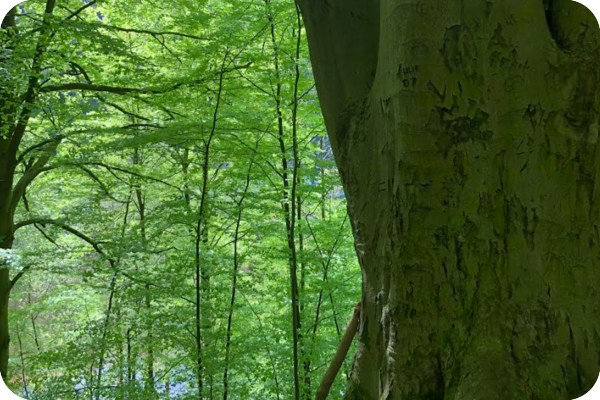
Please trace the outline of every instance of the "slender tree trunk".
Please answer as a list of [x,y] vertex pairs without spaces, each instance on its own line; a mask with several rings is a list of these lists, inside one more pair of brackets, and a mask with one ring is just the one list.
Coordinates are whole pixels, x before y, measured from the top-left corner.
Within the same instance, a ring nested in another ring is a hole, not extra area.
[[[323,271],[322,285],[328,287],[328,295],[330,300],[334,324],[338,338],[341,339],[341,331],[337,316],[333,294],[328,278],[328,273],[332,258],[337,249],[347,221],[347,215],[341,225],[337,236],[331,249],[328,251],[326,261],[325,256],[318,241],[315,233],[307,219],[306,224],[315,244],[322,265]],[[320,322],[321,307],[322,307],[324,300],[324,288],[320,288],[315,314],[315,320],[312,329],[311,339],[313,343],[313,347],[317,336],[317,332]],[[344,371],[347,378],[349,379],[349,375],[344,363]]]
[[216,131],[223,92],[225,67],[230,52],[226,51],[221,66],[216,102],[213,114],[212,126],[208,136],[204,141],[204,157],[202,165],[202,189],[199,208],[198,209],[198,221],[196,226],[195,249],[195,283],[196,305],[196,317],[195,321],[196,333],[196,340],[197,380],[199,395],[199,399],[203,400],[203,376],[204,368],[202,354],[202,302],[201,296],[202,292],[207,293],[206,286],[209,275],[202,269],[201,254],[201,243],[206,232],[207,220],[206,214],[208,198],[210,159],[211,146],[213,142]]
[[265,349],[269,359],[273,373],[273,377],[275,384],[276,394],[277,400],[281,400],[279,381],[277,373],[277,369],[274,360],[273,356],[270,349],[271,345],[268,340],[264,332],[264,327],[261,319],[259,314],[257,314],[252,305],[245,295],[244,297],[251,311],[257,319],[259,326],[259,331],[262,337],[265,347]]
[[243,212],[243,205],[250,186],[252,168],[254,164],[254,158],[257,151],[260,140],[258,140],[256,144],[248,169],[246,176],[244,189],[241,197],[237,202],[237,216],[233,241],[234,250],[233,257],[233,267],[232,276],[231,293],[226,334],[225,357],[225,365],[223,379],[223,400],[227,400],[229,393],[229,369],[232,327],[237,289],[237,282],[239,267],[239,235]]
[[[279,142],[281,158],[281,173],[283,188],[283,208],[289,253],[290,283],[290,290],[292,317],[293,366],[294,386],[294,399],[299,400],[303,392],[300,378],[301,344],[301,321],[299,301],[298,266],[296,240],[295,234],[298,166],[299,161],[297,145],[297,114],[298,86],[300,77],[298,64],[296,62],[296,72],[294,84],[292,120],[292,140],[293,160],[292,175],[290,184],[288,152],[284,127],[284,120],[282,104],[282,79],[280,67],[278,44],[276,39],[275,22],[272,13],[270,0],[265,0],[267,16],[270,26],[271,43],[273,52],[276,87],[275,99]],[[298,59],[300,36],[297,39],[296,60]],[[298,16],[299,35],[300,31],[300,17]]]
[[16,330],[18,343],[19,345],[19,354],[21,361],[21,374],[24,394],[26,398],[29,398],[29,392],[27,384],[27,377],[26,372],[25,359],[23,351],[23,346],[20,333],[19,327],[17,327]]
[[[152,314],[151,289],[150,284],[146,284],[145,287],[144,301],[146,314],[146,346],[147,350],[146,361],[146,389],[151,396],[155,396],[156,392],[155,388],[154,367],[154,354],[152,324]],[[146,216],[146,200],[140,182],[135,182],[135,192],[137,203],[138,215],[140,227],[140,234],[143,253],[146,253],[147,249]],[[133,159],[134,165],[143,165],[142,153],[138,146],[134,151],[134,155]]]
[[[39,336],[36,323],[35,321],[37,316],[32,315],[31,313],[30,319],[34,338],[34,342],[39,353],[40,351],[41,353],[41,345],[39,340]],[[30,275],[29,284],[29,288],[27,296],[28,296],[28,305],[31,307],[33,304],[31,297],[31,294],[33,290],[33,287],[31,283],[31,277]]]
[[[297,213],[298,247],[300,258],[300,287],[298,293],[300,321],[303,314],[306,296],[304,296],[306,283],[306,263],[302,261],[302,257],[304,250],[304,235],[303,235],[301,222],[302,216],[302,197],[299,193],[297,196]],[[304,339],[302,334],[300,332],[299,337],[301,345],[301,350],[304,378],[304,393],[303,395],[305,399],[311,399],[311,373],[312,351],[313,350],[307,347],[308,341]],[[297,185],[300,185],[300,176],[298,173]],[[297,161],[300,167],[300,160]]]
[[325,2],[302,0],[318,91],[335,155],[342,177],[363,277],[363,304],[356,361],[346,399],[396,399],[513,400],[533,399],[566,400],[584,395],[597,380],[600,367],[599,254],[600,148],[598,144],[598,28],[594,17],[577,2],[553,0],[545,10],[542,0],[403,2],[397,0]]
[[183,198],[188,212],[191,212],[191,193],[189,185],[189,167],[191,163],[189,156],[189,148],[185,147],[181,156],[180,163],[184,177],[184,181]]
[[121,311],[121,305],[117,309],[117,313],[116,318],[117,322],[117,326],[119,334],[119,340],[117,352],[117,357],[118,377],[117,382],[118,388],[118,392],[122,398],[124,395],[124,390],[125,364],[125,360],[123,348],[123,344],[124,344],[121,340],[122,336],[121,319],[122,316]]
[[152,313],[151,315],[152,306],[150,294],[148,293],[151,289],[149,284],[146,284],[145,305],[148,320],[146,326],[146,332],[147,336],[146,340],[147,344],[146,367],[147,378],[146,380],[149,391],[152,395],[156,395],[155,383],[154,360],[154,346],[153,342],[152,321]]
[[127,378],[128,390],[131,390],[136,378],[135,373],[136,373],[135,360],[135,356],[133,352],[132,344],[133,340],[132,336],[133,332],[133,328],[129,327],[126,332],[126,337],[127,359]]
[[226,333],[225,356],[225,365],[223,377],[223,400],[227,400],[229,393],[229,370],[230,354],[233,318],[237,286],[237,281],[239,265],[238,252],[239,230],[242,214],[241,205],[238,213],[234,236],[234,255],[232,280],[231,289],[231,295],[228,314],[228,320]]
[[[108,336],[110,328],[112,314],[115,302],[115,297],[117,294],[117,287],[116,287],[119,275],[117,268],[121,258],[115,259],[109,257],[108,261],[113,271],[113,275],[110,283],[108,303],[105,318],[100,345],[100,352],[98,366],[97,381],[96,385],[98,388],[96,398],[99,400],[102,396],[101,387],[102,389],[102,375]],[[131,190],[128,199],[126,203],[121,232],[121,240],[124,240],[127,226],[129,218],[130,206],[132,195]],[[94,248],[101,256],[106,254],[95,244]],[[121,311],[117,308],[117,312]]]
[[328,189],[325,180],[325,161],[326,163],[325,147],[324,143],[325,137],[321,136],[319,140],[319,147],[321,151],[320,157],[322,164],[319,169],[320,170],[321,186],[320,184],[321,194],[321,219],[325,222],[327,215],[327,201]]
[[112,314],[116,289],[116,285],[118,278],[118,274],[115,270],[110,283],[109,294],[109,298],[105,316],[100,344],[100,352],[98,362],[97,380],[96,385],[97,386],[96,399],[99,400],[102,398],[102,376],[106,353],[107,341],[108,334],[110,327],[111,318]]

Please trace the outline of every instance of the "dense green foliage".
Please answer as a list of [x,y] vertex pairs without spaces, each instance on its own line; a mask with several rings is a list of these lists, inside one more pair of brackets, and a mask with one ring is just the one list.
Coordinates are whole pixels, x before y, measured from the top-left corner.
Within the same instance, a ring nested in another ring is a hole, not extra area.
[[[199,379],[204,399],[223,398],[226,383],[230,399],[289,399],[294,397],[294,341],[298,342],[297,360],[302,398],[311,397],[332,356],[360,291],[360,277],[345,202],[318,105],[301,20],[292,0],[226,0],[122,1],[58,0],[51,15],[44,16],[45,2],[33,0],[16,7],[15,26],[2,31],[0,84],[5,101],[2,110],[2,136],[26,106],[20,102],[36,76],[36,95],[20,147],[15,182],[33,171],[37,172],[18,203],[14,246],[1,254],[14,277],[23,273],[11,291],[9,387],[28,399],[107,399],[198,398]],[[332,392],[335,399],[344,389],[351,358]],[[293,325],[295,278],[299,321]],[[35,164],[46,159],[40,172]]]

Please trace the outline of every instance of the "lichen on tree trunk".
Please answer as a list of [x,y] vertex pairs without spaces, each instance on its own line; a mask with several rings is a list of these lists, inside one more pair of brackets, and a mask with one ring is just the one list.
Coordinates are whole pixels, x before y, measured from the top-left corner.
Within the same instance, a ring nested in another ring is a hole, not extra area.
[[598,227],[600,196],[600,159],[598,143],[598,25],[590,11],[570,0],[416,1],[381,0],[366,7],[360,0],[331,1],[301,0],[322,109],[344,185],[363,276],[363,302],[358,349],[347,399],[449,399],[453,400],[534,399],[572,399],[584,395],[596,382],[600,368],[600,234]]

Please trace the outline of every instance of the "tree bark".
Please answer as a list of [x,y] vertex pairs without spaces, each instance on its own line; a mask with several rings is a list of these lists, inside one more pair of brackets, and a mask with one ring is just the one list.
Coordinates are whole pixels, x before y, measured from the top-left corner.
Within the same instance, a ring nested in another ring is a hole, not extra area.
[[[45,53],[51,34],[49,19],[54,10],[56,0],[46,0],[43,22],[31,62],[31,70],[27,85],[27,89],[22,98],[22,107],[18,113],[18,103],[14,87],[7,86],[0,89],[0,242],[0,250],[11,250],[14,239],[14,216],[15,210],[27,186],[41,173],[49,158],[44,155],[34,163],[32,170],[26,172],[13,190],[15,169],[17,165],[17,154],[33,109],[33,104],[36,99],[36,91],[39,85],[38,76],[41,66],[41,57]],[[6,383],[8,379],[8,365],[10,341],[8,316],[10,291],[12,286],[9,269],[4,257],[0,255],[0,374]],[[1,29],[6,30],[16,29],[15,8],[2,20]],[[10,41],[2,44],[10,48],[15,45]]]
[[[8,376],[8,369],[9,349],[10,341],[8,315],[9,311],[10,280],[9,269],[3,256],[0,256],[0,373],[4,381],[7,382]],[[13,240],[12,233],[12,224],[7,220],[3,218],[0,222],[0,249],[3,250],[11,249]]]
[[341,173],[363,276],[363,295],[358,350],[346,399],[451,399],[455,400],[572,399],[583,395],[595,384],[600,370],[599,245],[600,159],[598,141],[598,23],[588,10],[571,0],[419,1],[299,0],[304,16],[319,95],[336,160]]
[[[13,232],[13,215],[11,211],[11,199],[13,179],[13,168],[12,163],[8,154],[8,140],[0,136],[0,250],[11,250],[14,239]],[[10,342],[8,318],[8,308],[11,282],[10,279],[10,272],[4,256],[0,255],[0,374],[6,383],[8,376],[8,369],[9,347]]]
[[[14,123],[13,106],[13,101],[7,89],[0,89],[0,107],[3,111],[0,115],[0,250],[7,250],[12,248],[13,240],[13,214],[11,210],[11,200],[14,175],[14,156],[10,151],[10,141],[8,135],[10,130]],[[8,380],[8,371],[9,345],[8,306],[10,291],[10,278],[8,266],[4,257],[0,255],[0,373],[4,381]],[[14,12],[11,12],[2,22],[2,29],[14,28]]]

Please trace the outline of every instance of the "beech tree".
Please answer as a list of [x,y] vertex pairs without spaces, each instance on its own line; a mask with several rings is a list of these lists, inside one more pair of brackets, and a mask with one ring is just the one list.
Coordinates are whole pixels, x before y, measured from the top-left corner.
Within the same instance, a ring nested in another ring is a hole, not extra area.
[[303,22],[294,0],[117,0],[26,0],[3,18],[0,33],[0,375],[13,393],[28,399],[262,399],[312,399],[335,354],[340,374],[329,373],[330,399],[343,397],[352,361],[337,349],[355,350],[346,325],[360,296],[360,275],[345,201],[317,99]]
[[346,195],[363,277],[363,294],[358,349],[346,399],[520,399],[572,399],[584,395],[596,382],[600,368],[599,250],[598,215],[600,203],[598,128],[598,24],[591,11],[571,0],[461,0],[414,1],[299,0],[306,27],[319,97]]

